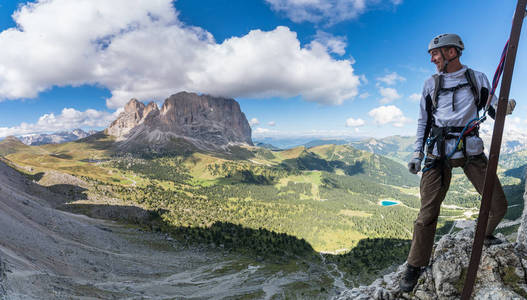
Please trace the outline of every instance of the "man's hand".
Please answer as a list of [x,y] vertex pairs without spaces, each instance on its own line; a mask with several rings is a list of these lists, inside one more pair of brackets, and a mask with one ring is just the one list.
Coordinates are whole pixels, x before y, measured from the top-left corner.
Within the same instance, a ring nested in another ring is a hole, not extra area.
[[421,152],[414,152],[414,153],[411,160],[409,161],[408,166],[409,172],[413,174],[417,174],[421,169],[421,164],[423,157],[423,153]]
[[513,112],[516,105],[516,101],[513,99],[509,99],[509,102],[508,100],[506,114],[507,115],[513,114],[511,113]]

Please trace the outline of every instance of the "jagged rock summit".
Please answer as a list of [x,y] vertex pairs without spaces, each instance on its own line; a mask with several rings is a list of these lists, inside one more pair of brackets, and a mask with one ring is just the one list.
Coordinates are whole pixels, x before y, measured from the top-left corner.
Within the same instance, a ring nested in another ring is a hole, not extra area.
[[106,134],[116,137],[120,149],[125,151],[146,150],[157,152],[170,150],[184,142],[202,150],[210,150],[214,151],[221,150],[232,144],[240,144],[253,145],[251,137],[251,129],[247,120],[239,105],[234,99],[208,96],[185,92],[180,92],[167,98],[160,110],[154,101],[146,105],[136,99],[132,99],[127,103],[119,117],[105,130]]
[[[454,234],[443,236],[436,245],[431,264],[422,273],[416,286],[412,292],[404,293],[399,290],[399,283],[406,266],[402,264],[396,272],[391,273],[375,281],[369,286],[364,286],[347,291],[338,297],[338,299],[414,299],[429,300],[460,299],[469,262],[474,232],[473,227]],[[527,293],[526,269],[527,265],[527,251],[518,243],[511,243],[506,241],[504,235],[498,234],[499,238],[505,241],[500,245],[484,246],[476,282],[473,293],[473,299],[526,299]]]

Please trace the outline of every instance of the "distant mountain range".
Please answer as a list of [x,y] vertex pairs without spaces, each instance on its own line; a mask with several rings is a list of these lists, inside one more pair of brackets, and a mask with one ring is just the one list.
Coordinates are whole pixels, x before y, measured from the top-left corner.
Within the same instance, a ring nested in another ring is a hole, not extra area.
[[[503,133],[502,144],[500,152],[502,154],[509,154],[513,153],[527,150],[527,133],[513,129],[509,129]],[[487,152],[490,148],[490,144],[492,136],[492,131],[481,128],[480,131],[480,135],[484,142]]]
[[48,134],[35,134],[19,136],[19,140],[23,143],[31,146],[49,144],[58,144],[75,141],[89,136],[97,132],[95,130],[91,130],[87,132],[81,129],[75,129],[71,131],[65,131]]

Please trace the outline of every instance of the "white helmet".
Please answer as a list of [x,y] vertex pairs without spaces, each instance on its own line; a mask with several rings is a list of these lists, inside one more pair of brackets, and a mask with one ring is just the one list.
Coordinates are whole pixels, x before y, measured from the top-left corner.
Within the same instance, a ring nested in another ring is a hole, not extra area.
[[448,34],[442,34],[435,37],[429,44],[428,48],[428,52],[432,51],[431,50],[443,47],[450,46],[458,48],[460,53],[464,49],[464,45],[460,37],[456,34],[450,34],[446,33]]

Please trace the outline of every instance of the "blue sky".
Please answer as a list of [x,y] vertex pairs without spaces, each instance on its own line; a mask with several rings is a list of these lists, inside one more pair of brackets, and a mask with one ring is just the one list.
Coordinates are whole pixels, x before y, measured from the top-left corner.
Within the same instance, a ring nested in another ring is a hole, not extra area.
[[[418,100],[424,80],[436,71],[425,48],[435,35],[447,32],[458,33],[467,45],[461,62],[492,77],[503,46],[509,34],[516,1],[443,1],[439,2],[402,0],[382,1],[318,0],[306,1],[284,0],[181,0],[175,1],[105,0],[52,0],[39,3],[20,1],[0,1],[0,136],[56,131],[76,128],[103,129],[116,117],[121,106],[133,97],[145,102],[153,100],[160,103],[171,94],[184,90],[236,98],[251,124],[254,138],[295,136],[342,137],[414,135],[418,110]],[[527,94],[527,87],[519,82],[527,76],[527,38],[524,27],[520,41],[511,93],[519,104],[508,122],[511,132],[527,130],[527,105],[522,97]]]

